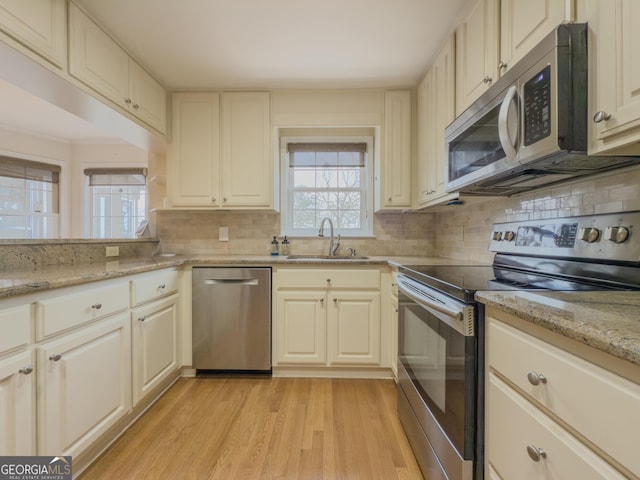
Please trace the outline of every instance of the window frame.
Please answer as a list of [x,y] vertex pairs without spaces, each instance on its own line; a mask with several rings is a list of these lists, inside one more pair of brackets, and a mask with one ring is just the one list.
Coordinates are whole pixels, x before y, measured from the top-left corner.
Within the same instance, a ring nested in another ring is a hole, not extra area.
[[367,147],[363,176],[361,207],[361,228],[357,230],[334,228],[334,235],[340,235],[345,238],[366,238],[374,236],[373,225],[374,190],[374,135],[352,136],[329,135],[325,136],[302,136],[289,135],[280,137],[281,195],[281,235],[285,235],[291,238],[317,237],[320,225],[313,228],[301,229],[296,229],[292,227],[293,215],[293,190],[291,184],[288,143],[366,143]]

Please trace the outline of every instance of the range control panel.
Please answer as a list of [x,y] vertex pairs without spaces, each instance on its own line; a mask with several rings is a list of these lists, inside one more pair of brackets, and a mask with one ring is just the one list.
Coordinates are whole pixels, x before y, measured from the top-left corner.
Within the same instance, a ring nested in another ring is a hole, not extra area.
[[615,214],[608,214],[493,224],[489,248],[493,252],[573,258],[580,258],[636,262],[640,262],[640,211]]

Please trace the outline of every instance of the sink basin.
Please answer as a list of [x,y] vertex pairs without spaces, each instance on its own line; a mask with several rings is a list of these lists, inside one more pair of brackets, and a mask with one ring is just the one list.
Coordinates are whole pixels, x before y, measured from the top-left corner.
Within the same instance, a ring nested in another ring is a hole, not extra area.
[[347,255],[327,255],[311,254],[309,255],[289,255],[285,258],[290,259],[307,259],[311,260],[315,259],[322,260],[362,260],[367,259],[370,257],[355,255],[357,256]]

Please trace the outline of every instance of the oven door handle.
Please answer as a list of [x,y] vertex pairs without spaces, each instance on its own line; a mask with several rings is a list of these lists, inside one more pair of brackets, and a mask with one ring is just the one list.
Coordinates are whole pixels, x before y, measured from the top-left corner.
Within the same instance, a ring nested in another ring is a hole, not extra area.
[[401,289],[402,293],[411,299],[424,308],[431,309],[435,310],[457,320],[463,320],[463,314],[461,311],[447,307],[447,306],[434,303],[427,303],[421,298],[417,296],[411,292],[407,289],[403,288],[401,284],[399,284],[399,288]]

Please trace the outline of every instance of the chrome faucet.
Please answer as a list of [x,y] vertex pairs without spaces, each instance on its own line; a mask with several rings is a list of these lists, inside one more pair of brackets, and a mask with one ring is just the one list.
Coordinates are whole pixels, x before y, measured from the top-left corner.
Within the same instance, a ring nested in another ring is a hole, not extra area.
[[336,254],[336,252],[340,245],[340,235],[337,236],[337,241],[334,240],[334,229],[332,221],[328,216],[322,219],[319,230],[319,236],[324,238],[324,225],[327,220],[329,222],[330,230],[329,256],[332,256]]

